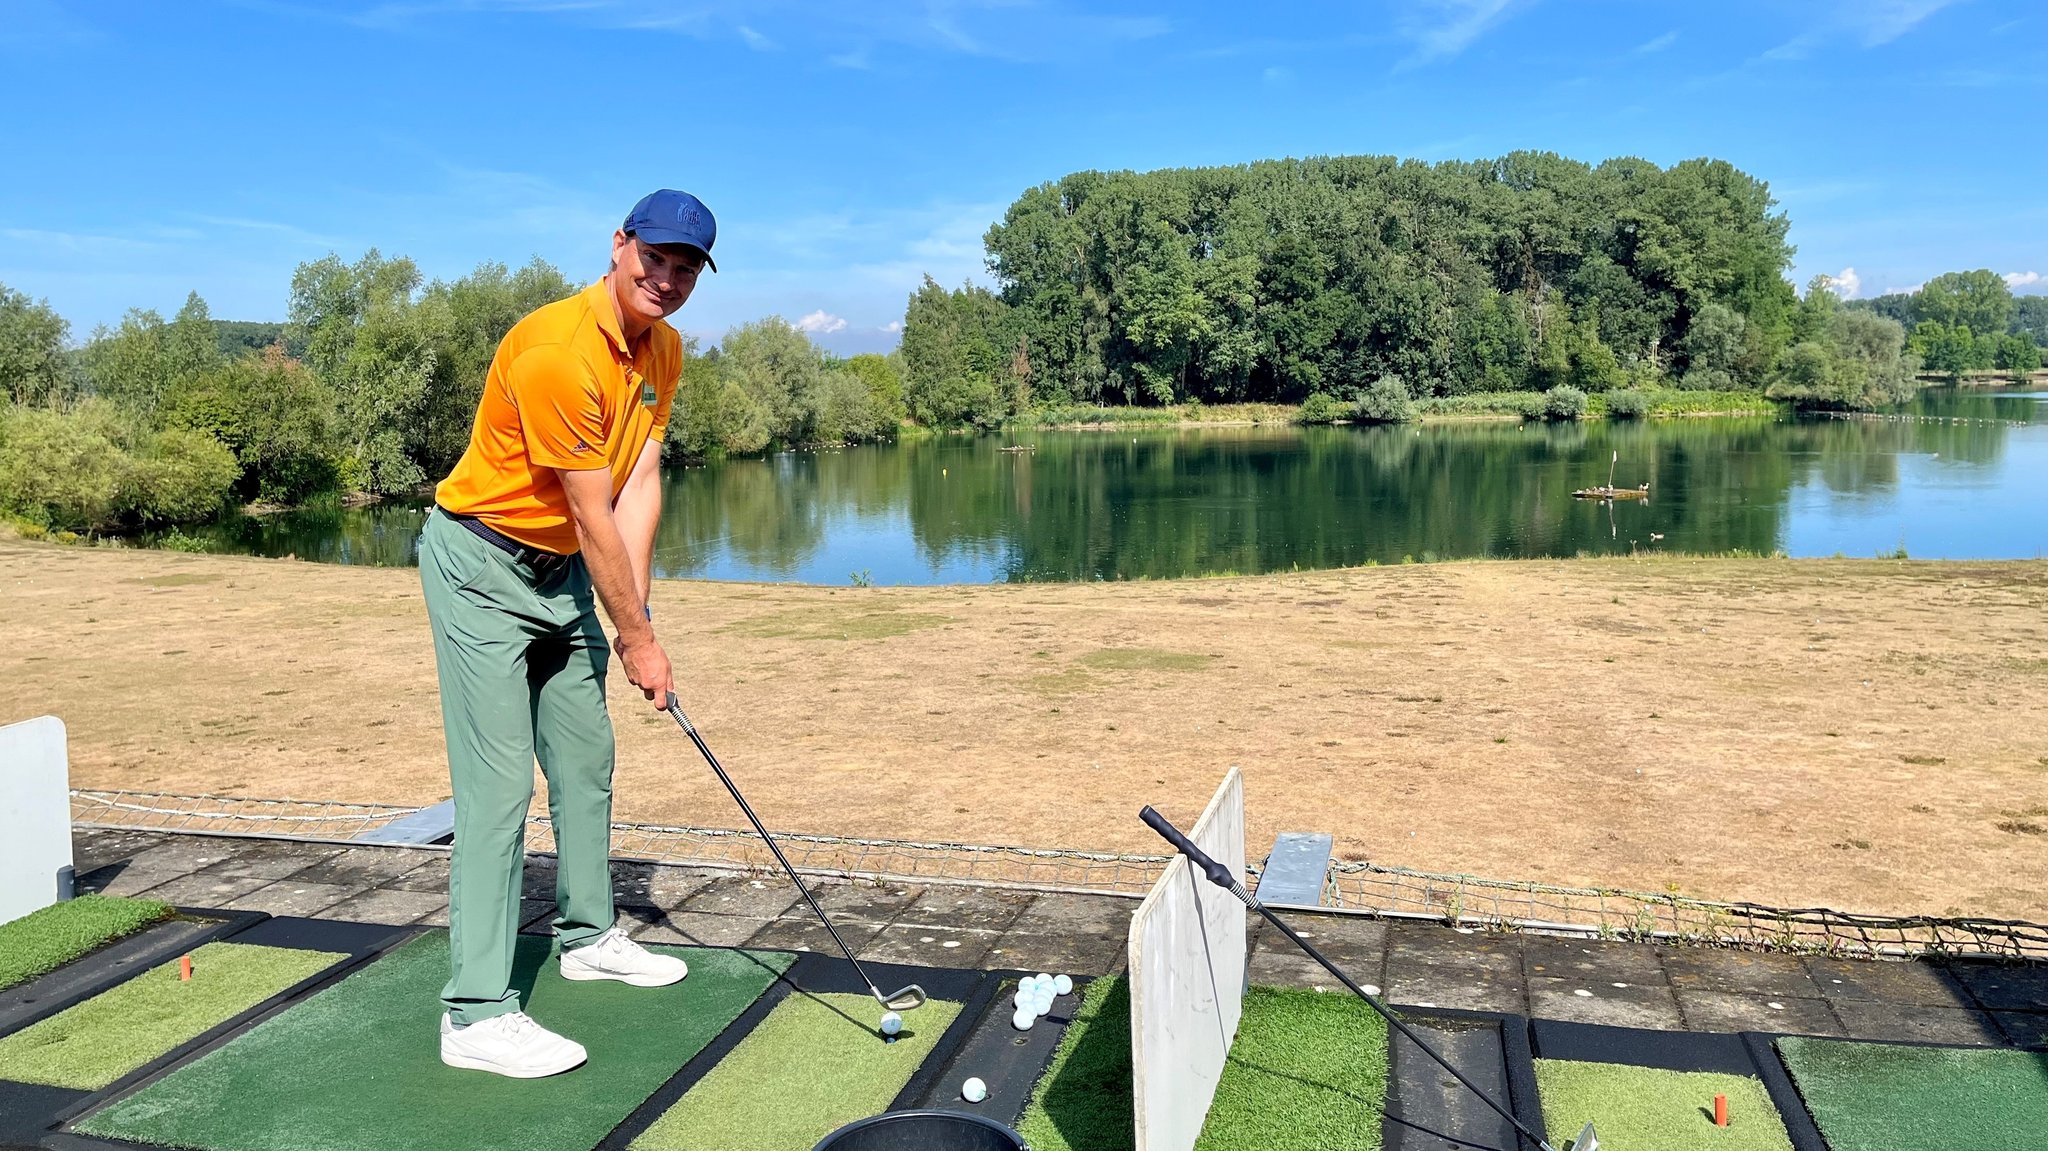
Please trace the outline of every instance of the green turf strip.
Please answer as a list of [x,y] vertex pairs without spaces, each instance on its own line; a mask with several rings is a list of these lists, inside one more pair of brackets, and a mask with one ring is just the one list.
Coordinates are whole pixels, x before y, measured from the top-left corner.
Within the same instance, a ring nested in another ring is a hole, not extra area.
[[[1096,979],[1086,986],[1081,1001],[1016,1128],[1034,1151],[1128,1151],[1135,1143],[1132,1067],[1129,1026],[1130,1000],[1127,980],[1121,977]],[[998,1007],[1009,1000],[998,998]]]
[[1953,1049],[1789,1038],[1777,1040],[1777,1048],[1831,1151],[1927,1151],[1950,1148],[2019,1148],[2048,1146],[2048,1054],[1996,1049]]
[[0,1078],[72,1089],[97,1090],[344,958],[337,954],[213,941],[192,951],[193,976],[182,981],[179,961],[157,966],[100,994],[0,1040]]
[[[1613,1064],[1539,1059],[1534,1064],[1546,1129],[1561,1149],[1591,1120],[1603,1147],[1632,1151],[1791,1151],[1791,1141],[1762,1081],[1749,1076],[1671,1071]],[[1726,1129],[1713,1125],[1713,1103],[1716,1093],[1728,1096],[1730,1123]]]
[[826,1135],[844,1124],[885,1111],[962,1008],[958,1003],[933,1000],[905,1017],[905,1029],[893,1043],[885,1043],[875,1030],[882,1010],[869,995],[792,993],[667,1112],[631,1144],[633,1151],[807,1151]]
[[1312,989],[1248,988],[1237,1034],[1196,1148],[1201,1151],[1379,1151],[1389,1069],[1387,1027],[1372,1007],[1350,995],[1320,993]]
[[[1353,998],[1302,989],[1249,988],[1238,1030],[1197,1147],[1203,1151],[1377,1151],[1389,1069],[1386,1026],[1369,1006]],[[1122,977],[1092,982],[1017,1128],[1035,1151],[1123,1151],[1134,1144],[1128,986]]]
[[525,1007],[541,1023],[585,1045],[591,1058],[584,1067],[547,1079],[521,1080],[445,1067],[438,1059],[439,992],[448,975],[448,936],[439,931],[424,934],[168,1076],[88,1117],[79,1126],[89,1134],[210,1151],[387,1151],[398,1148],[560,1151],[593,1147],[638,1105],[745,1010],[794,959],[794,955],[690,948],[653,948],[689,961],[689,978],[667,988],[636,988],[612,981],[572,982],[561,979],[546,937],[521,936],[515,954],[514,987],[530,988]]
[[89,894],[40,909],[0,926],[0,991],[43,975],[114,940],[130,934],[173,914],[173,906],[156,901]]

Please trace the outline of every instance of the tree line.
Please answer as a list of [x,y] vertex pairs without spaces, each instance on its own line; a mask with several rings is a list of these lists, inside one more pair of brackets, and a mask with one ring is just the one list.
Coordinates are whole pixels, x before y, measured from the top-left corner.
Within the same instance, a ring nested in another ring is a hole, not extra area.
[[[46,529],[94,531],[208,520],[235,503],[297,504],[349,495],[414,494],[446,473],[466,446],[477,401],[498,341],[520,317],[579,288],[540,259],[518,269],[487,263],[461,279],[426,283],[414,262],[371,251],[351,264],[333,255],[300,265],[292,276],[288,321],[281,325],[215,321],[196,292],[172,319],[137,309],[71,347],[68,323],[46,304],[0,286],[0,514]],[[670,463],[762,450],[773,443],[850,442],[893,434],[904,414],[900,373],[892,356],[830,357],[788,322],[773,317],[735,327],[701,356],[691,339],[664,449]]]
[[1304,403],[1369,419],[1407,412],[1403,399],[1566,389],[1557,403],[1569,410],[1572,393],[1770,389],[1778,398],[1825,407],[1873,407],[1905,397],[1918,367],[1899,318],[1881,310],[1837,308],[1831,284],[1817,282],[1802,300],[1789,281],[1788,220],[1763,183],[1722,161],[1700,158],[1664,168],[1635,158],[1590,165],[1546,153],[1518,152],[1497,160],[1430,164],[1387,157],[1334,157],[1151,172],[1079,172],[1025,191],[984,237],[996,290],[925,283],[910,297],[902,342],[906,399],[914,417],[928,423],[992,426],[1041,404],[1159,404],[1246,401]]
[[1852,302],[1848,306],[1892,319],[1910,333],[1908,346],[1926,371],[1955,379],[1967,372],[1998,371],[2021,377],[2042,367],[2042,345],[2048,345],[2048,296],[2015,297],[2004,278],[1987,269],[1941,274],[1910,293],[1894,293]]

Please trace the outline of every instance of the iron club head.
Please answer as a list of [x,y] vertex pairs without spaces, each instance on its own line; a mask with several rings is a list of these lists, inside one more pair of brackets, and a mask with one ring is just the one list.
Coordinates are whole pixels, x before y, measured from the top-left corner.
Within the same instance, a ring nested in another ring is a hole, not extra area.
[[871,986],[871,993],[890,1010],[899,1012],[913,1010],[924,1005],[927,997],[922,988],[913,984],[884,997],[877,989]]

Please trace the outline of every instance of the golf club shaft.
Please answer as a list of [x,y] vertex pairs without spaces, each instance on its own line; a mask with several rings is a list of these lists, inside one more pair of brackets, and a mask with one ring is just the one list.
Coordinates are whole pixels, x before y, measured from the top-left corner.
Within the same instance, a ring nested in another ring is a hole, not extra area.
[[1556,1151],[1547,1141],[1530,1129],[1461,1072],[1409,1027],[1390,1007],[1355,983],[1350,977],[1243,888],[1228,868],[1208,855],[1148,804],[1140,813],[1141,819],[1163,837],[1216,885],[1223,888],[1282,932],[1290,940],[1374,1009],[1403,1036],[1443,1068],[1525,1138],[1544,1151]]
[[878,1000],[882,998],[878,988],[867,976],[852,952],[837,933],[836,929],[772,837],[682,709],[676,696],[672,693],[668,696],[666,709],[690,738],[803,897],[862,980]]

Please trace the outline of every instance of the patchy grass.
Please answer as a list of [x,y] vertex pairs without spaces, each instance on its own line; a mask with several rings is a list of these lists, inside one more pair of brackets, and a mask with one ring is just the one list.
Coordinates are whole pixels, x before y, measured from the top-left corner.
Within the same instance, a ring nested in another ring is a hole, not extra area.
[[159,901],[90,894],[46,907],[0,926],[0,991],[43,975],[110,942],[169,917],[175,908]]
[[[1762,1081],[1749,1076],[1673,1071],[1613,1064],[1537,1059],[1535,1068],[1545,1125],[1553,1142],[1561,1148],[1592,1120],[1603,1145],[1640,1151],[1792,1151],[1791,1141]],[[1730,1123],[1725,1129],[1714,1125],[1712,1107],[1716,1093],[1728,1096]]]
[[1088,653],[1080,657],[1078,663],[1089,668],[1108,671],[1194,671],[1210,666],[1217,657],[1209,654],[1176,652],[1158,649],[1140,648],[1107,648]]
[[934,613],[878,611],[868,612],[842,612],[798,610],[753,617],[730,624],[721,630],[727,633],[755,638],[785,638],[816,641],[871,640],[893,638],[943,626],[952,621],[950,616]]

